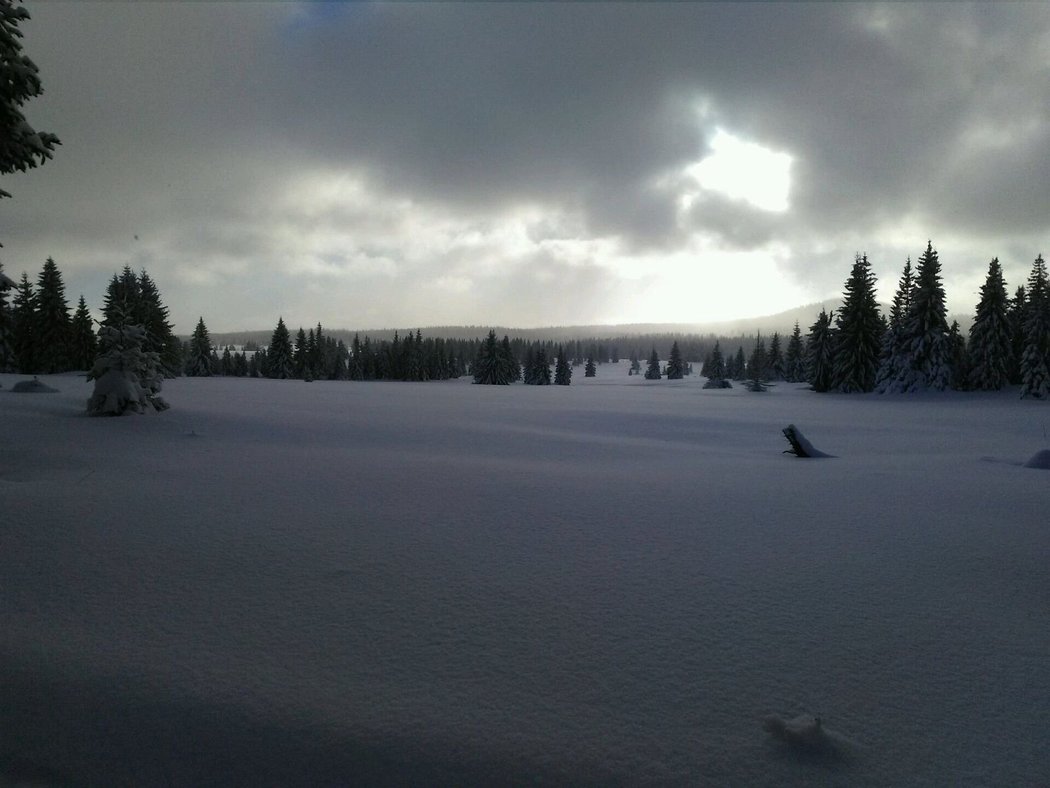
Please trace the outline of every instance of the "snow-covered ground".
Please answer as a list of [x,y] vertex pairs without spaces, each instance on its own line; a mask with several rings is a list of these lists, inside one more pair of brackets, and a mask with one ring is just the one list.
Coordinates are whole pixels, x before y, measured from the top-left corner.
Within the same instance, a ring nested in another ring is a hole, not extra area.
[[[576,784],[789,785],[1046,785],[1050,774],[1050,472],[1021,465],[1049,445],[1050,408],[1016,393],[888,397],[817,395],[786,383],[764,394],[700,389],[703,379],[650,382],[627,376],[624,364],[586,380],[577,369],[572,387],[483,387],[464,380],[428,384],[179,379],[164,386],[170,412],[112,419],[83,416],[91,385],[74,376],[42,377],[58,394],[14,394],[15,375],[0,375],[0,785],[22,779],[104,785]],[[768,715],[819,715],[837,747],[802,750],[762,729]],[[834,459],[802,460],[783,453],[788,422]]]

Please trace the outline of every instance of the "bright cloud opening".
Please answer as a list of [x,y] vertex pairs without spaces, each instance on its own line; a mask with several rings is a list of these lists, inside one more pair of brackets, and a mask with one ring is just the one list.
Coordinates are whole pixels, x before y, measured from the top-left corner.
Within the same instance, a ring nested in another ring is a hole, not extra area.
[[718,128],[711,143],[712,153],[702,160],[688,167],[685,172],[703,189],[721,193],[732,199],[742,200],[761,210],[783,213],[789,206],[791,156],[742,139]]

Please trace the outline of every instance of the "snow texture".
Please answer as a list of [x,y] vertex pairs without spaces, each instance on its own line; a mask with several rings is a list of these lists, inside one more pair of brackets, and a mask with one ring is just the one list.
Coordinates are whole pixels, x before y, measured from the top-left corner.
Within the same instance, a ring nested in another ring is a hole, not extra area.
[[[1046,444],[1031,426],[1046,416],[1046,402],[1019,399],[1017,387],[981,393],[931,392],[908,398],[814,393],[785,383],[759,398],[739,388],[704,392],[700,376],[659,382],[626,375],[626,366],[566,386],[472,386],[469,379],[421,384],[180,378],[165,387],[174,407],[159,418],[92,419],[82,413],[92,385],[73,375],[41,377],[60,392],[48,397],[0,396],[0,540],[0,784],[33,778],[78,785],[408,785],[613,784],[784,786],[1039,785],[1050,775],[1050,629],[1045,624],[1050,601],[1050,489],[1043,474],[981,457],[1027,458]],[[812,712],[856,748],[850,758],[815,757],[761,730],[770,711],[787,720]],[[782,425],[796,421],[841,455],[835,463],[797,462],[783,455]]]

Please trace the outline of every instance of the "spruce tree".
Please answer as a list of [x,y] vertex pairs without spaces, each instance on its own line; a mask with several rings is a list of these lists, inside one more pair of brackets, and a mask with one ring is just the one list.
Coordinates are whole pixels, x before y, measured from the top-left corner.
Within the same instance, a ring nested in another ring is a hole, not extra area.
[[65,371],[70,368],[68,353],[71,337],[70,317],[61,274],[53,259],[48,257],[38,278],[36,296],[37,301],[35,338],[36,354],[35,363],[36,371],[46,374],[51,374]]
[[786,381],[798,383],[805,381],[805,368],[804,345],[798,321],[795,321],[793,332],[788,342],[785,358],[785,372],[784,377]]
[[844,393],[865,392],[873,390],[878,369],[883,327],[880,318],[875,291],[876,279],[865,254],[858,254],[856,258],[849,277],[845,283],[843,305],[836,318],[835,344],[831,388]]
[[79,299],[77,308],[71,321],[70,363],[72,368],[76,370],[90,370],[98,353],[97,335],[94,330],[94,325],[83,294]]
[[[22,50],[21,39],[23,35],[18,26],[31,18],[26,9],[6,0],[0,4],[0,115],[0,174],[8,174],[37,167],[52,157],[54,148],[61,143],[54,134],[33,129],[21,110],[27,101],[42,94],[43,90],[37,66]],[[6,191],[0,190],[0,198],[11,196]]]
[[509,338],[505,335],[500,343],[499,356],[501,368],[501,373],[506,379],[508,383],[518,382],[521,378],[521,367],[519,362],[513,351]]
[[559,346],[557,353],[557,358],[555,366],[554,385],[571,385],[572,370],[570,364],[563,346]]
[[173,331],[173,326],[168,322],[169,310],[162,302],[158,287],[145,269],[141,269],[133,287],[126,280],[121,287],[135,292],[133,322],[140,323],[146,330],[146,338],[145,349],[158,353],[163,373],[168,378],[177,376],[182,366],[181,345]]
[[15,284],[3,274],[2,262],[0,265],[0,373],[15,371],[15,359],[13,345],[13,339],[12,316],[8,304],[8,284]]
[[726,365],[725,360],[721,351],[719,342],[716,339],[716,344],[710,355],[710,358],[706,366],[706,376],[711,380],[724,380],[727,376]]
[[1021,361],[1021,398],[1050,399],[1050,284],[1044,259],[1040,254],[1034,261],[1032,270],[1027,282],[1027,306],[1024,323],[1025,346]]
[[910,256],[906,261],[890,310],[890,316],[883,334],[880,352],[880,362],[875,385],[876,390],[883,393],[893,390],[897,382],[903,375],[907,362],[904,339],[904,325],[910,310],[915,285]]
[[12,343],[16,367],[21,374],[32,374],[37,372],[37,341],[36,336],[37,322],[36,318],[37,298],[27,273],[23,272],[12,301]]
[[585,366],[585,377],[596,377],[596,367],[595,362],[593,356],[587,358]]
[[186,373],[189,376],[210,376],[212,372],[212,358],[213,350],[209,334],[201,316],[191,339],[188,366]]
[[831,324],[833,313],[829,314],[823,308],[816,321],[810,328],[806,348],[806,378],[815,392],[826,392],[830,390],[832,383],[832,374],[834,362],[834,334]]
[[[294,376],[299,379],[305,379],[307,376],[308,358],[308,350],[307,335],[301,325],[297,332],[293,354],[293,362]],[[395,332],[395,344],[399,349],[400,343]]]
[[474,383],[485,385],[507,385],[511,382],[508,378],[509,368],[505,360],[501,358],[501,347],[494,330],[490,330],[489,334],[479,346],[472,369]]
[[674,341],[671,348],[667,370],[667,379],[670,380],[682,379],[685,373],[685,368],[677,341]]
[[533,365],[533,370],[530,382],[534,385],[551,385],[552,381],[552,377],[549,359],[544,347],[540,346],[535,353]]
[[[141,325],[122,323],[118,325],[102,326],[99,331],[100,352],[87,377],[96,383],[87,404],[88,415],[121,415],[129,411],[143,413],[149,406],[160,412],[170,407],[160,395],[163,376],[159,367],[159,356],[156,352],[144,350],[145,330]],[[116,322],[121,317],[115,313],[111,316]]]
[[1012,351],[1006,287],[998,258],[993,258],[990,263],[985,283],[981,288],[974,321],[969,332],[969,387],[976,390],[999,390],[1008,383],[1009,363]]
[[278,323],[272,335],[266,354],[267,369],[266,376],[270,378],[281,379],[293,378],[294,372],[290,334],[281,316]]
[[640,362],[637,351],[633,350],[630,357],[629,376],[640,374],[641,370]]
[[901,375],[893,386],[893,390],[908,392],[926,389],[939,391],[948,388],[951,382],[951,348],[949,340],[949,329],[946,319],[945,294],[941,281],[939,256],[930,243],[917,262],[914,291],[909,311],[902,330],[903,358],[906,363]]
[[1025,336],[1024,325],[1028,302],[1026,288],[1022,285],[1017,288],[1013,298],[1009,303],[1007,313],[1010,327],[1011,343],[1011,352],[1007,363],[1008,379],[1011,384],[1017,385],[1021,383],[1021,360],[1025,345]]
[[753,392],[765,391],[764,381],[769,381],[768,355],[764,341],[759,333],[756,338],[756,344],[747,363],[747,375],[750,380],[749,387]]
[[743,381],[746,375],[746,363],[744,351],[741,344],[733,359],[732,368],[730,374],[733,380]]
[[767,370],[770,380],[781,380],[785,379],[785,362],[781,346],[781,339],[778,332],[774,332],[771,338],[767,353]]
[[655,348],[653,346],[647,369],[644,376],[646,380],[659,380],[662,376],[659,357]]

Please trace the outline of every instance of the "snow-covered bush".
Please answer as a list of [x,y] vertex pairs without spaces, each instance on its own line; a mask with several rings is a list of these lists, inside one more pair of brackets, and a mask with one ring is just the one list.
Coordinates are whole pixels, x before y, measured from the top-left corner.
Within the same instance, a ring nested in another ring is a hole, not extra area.
[[88,415],[121,415],[129,411],[143,413],[148,405],[160,412],[170,407],[160,395],[163,377],[158,353],[141,349],[146,339],[146,331],[142,325],[123,325],[121,326],[102,326],[98,331],[100,351],[87,378],[95,381],[94,391],[87,403]]

